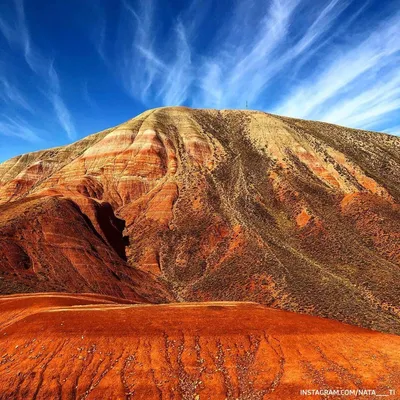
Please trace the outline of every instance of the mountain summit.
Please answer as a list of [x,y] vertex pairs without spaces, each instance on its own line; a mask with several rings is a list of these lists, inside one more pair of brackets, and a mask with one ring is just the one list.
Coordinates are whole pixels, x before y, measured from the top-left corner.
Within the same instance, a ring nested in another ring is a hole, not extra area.
[[273,307],[326,317],[388,332],[400,332],[400,287],[393,282],[400,282],[400,138],[379,133],[355,130],[329,124],[287,118],[255,111],[193,109],[182,107],[168,107],[148,111],[118,126],[87,137],[71,145],[19,156],[0,164],[0,292],[4,294],[20,292],[90,292],[138,301],[162,302],[185,301],[254,301]]

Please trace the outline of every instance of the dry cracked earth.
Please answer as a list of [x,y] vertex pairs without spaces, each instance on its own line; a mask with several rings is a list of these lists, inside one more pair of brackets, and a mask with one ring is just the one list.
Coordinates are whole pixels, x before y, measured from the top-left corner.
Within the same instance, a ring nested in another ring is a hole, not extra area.
[[0,164],[0,379],[0,398],[7,399],[241,399],[293,399],[302,388],[372,388],[384,393],[399,386],[400,352],[400,137],[351,129],[323,123],[292,119],[255,111],[211,110],[169,107],[148,111],[116,127],[95,134],[67,146],[22,155]]

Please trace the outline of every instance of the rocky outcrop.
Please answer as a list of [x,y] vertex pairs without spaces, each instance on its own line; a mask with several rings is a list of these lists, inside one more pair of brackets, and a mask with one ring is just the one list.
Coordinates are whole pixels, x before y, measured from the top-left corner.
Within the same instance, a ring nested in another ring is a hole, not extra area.
[[[132,298],[138,295],[152,301],[184,301],[249,300],[279,308],[322,316],[390,332],[400,332],[400,288],[392,284],[400,280],[400,139],[389,135],[349,129],[327,124],[286,118],[255,111],[205,110],[174,107],[150,110],[127,122],[68,146],[18,157],[0,165],[0,231],[0,250],[3,256],[1,287],[4,294],[14,291],[88,291]],[[37,218],[37,206],[43,211]]]

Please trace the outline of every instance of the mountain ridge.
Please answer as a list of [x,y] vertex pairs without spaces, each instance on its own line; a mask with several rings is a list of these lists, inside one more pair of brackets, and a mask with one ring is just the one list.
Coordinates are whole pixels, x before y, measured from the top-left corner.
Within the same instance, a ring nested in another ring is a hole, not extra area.
[[[254,109],[225,109],[203,108],[195,108],[187,106],[162,106],[149,109],[126,121],[127,122],[138,117],[142,114],[148,111],[154,111],[173,108],[180,109],[199,110],[220,111],[222,112],[227,111],[231,111],[257,113],[261,113],[272,117],[281,118],[289,121],[291,120],[295,121],[312,122],[323,124],[336,127],[339,129],[341,128],[359,133],[364,132],[366,133],[382,135],[396,138],[400,136],[389,132],[369,130],[349,127],[335,123],[325,122],[327,121],[312,120],[294,117],[290,117],[282,115]],[[110,127],[98,132],[94,132],[90,133],[84,137],[67,144],[47,148],[44,150],[35,150],[15,155],[0,162],[0,165],[15,159],[19,159],[25,156],[46,152],[46,151],[59,150],[66,147],[71,146],[83,140],[102,133],[102,132],[111,131],[117,128],[121,124]]]

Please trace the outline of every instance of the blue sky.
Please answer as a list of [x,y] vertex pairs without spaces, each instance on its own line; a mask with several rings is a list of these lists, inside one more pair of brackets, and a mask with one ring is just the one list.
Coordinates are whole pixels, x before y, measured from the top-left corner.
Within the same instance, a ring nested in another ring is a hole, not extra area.
[[21,153],[69,143],[89,134],[123,122],[149,108],[167,105],[186,105],[195,107],[234,108],[250,108],[289,116],[326,121],[348,126],[400,134],[400,0],[122,0],[2,0],[0,6],[0,161]]

